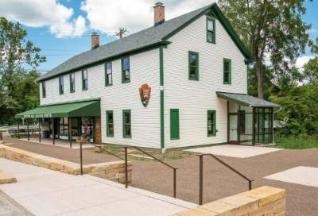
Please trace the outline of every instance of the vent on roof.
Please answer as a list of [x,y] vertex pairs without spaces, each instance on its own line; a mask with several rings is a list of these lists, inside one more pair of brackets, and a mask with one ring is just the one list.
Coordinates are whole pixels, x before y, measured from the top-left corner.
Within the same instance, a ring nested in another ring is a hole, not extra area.
[[91,49],[94,49],[100,46],[100,41],[99,36],[97,32],[93,32],[91,36]]

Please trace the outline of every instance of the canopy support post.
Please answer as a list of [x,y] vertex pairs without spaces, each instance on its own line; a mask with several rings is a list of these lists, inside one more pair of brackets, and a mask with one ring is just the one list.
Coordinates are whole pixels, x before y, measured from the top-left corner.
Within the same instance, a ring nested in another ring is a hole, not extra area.
[[69,116],[68,118],[69,128],[68,126],[69,130],[69,138],[70,148],[72,148],[72,136],[71,131],[72,133],[71,128],[71,119]]
[[17,119],[17,136],[19,140],[20,138],[20,130],[19,123],[19,119]]
[[52,122],[52,134],[53,136],[52,141],[53,143],[51,144],[55,145],[55,125],[54,118],[51,118]]
[[25,120],[27,121],[27,135],[28,141],[30,141],[30,137],[29,124],[29,120]]
[[253,107],[253,112],[252,116],[253,114],[252,122],[253,126],[252,127],[253,133],[252,137],[253,135],[252,141],[252,145],[256,146],[255,145],[256,133],[255,122],[256,124],[256,114],[255,107]]
[[42,119],[38,118],[39,130],[39,143],[41,143],[41,137],[42,139],[41,134],[41,120]]

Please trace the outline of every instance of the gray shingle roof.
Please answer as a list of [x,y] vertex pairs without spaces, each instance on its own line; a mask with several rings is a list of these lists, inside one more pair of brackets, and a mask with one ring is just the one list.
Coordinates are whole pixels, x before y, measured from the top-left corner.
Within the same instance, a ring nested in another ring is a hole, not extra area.
[[244,46],[235,32],[216,4],[214,3],[209,5],[172,19],[165,22],[157,26],[154,26],[120,39],[101,46],[95,49],[87,51],[73,57],[61,64],[39,78],[37,81],[45,80],[65,73],[81,69],[100,62],[113,58],[138,50],[160,44],[165,42],[167,43],[166,39],[185,26],[190,23],[198,17],[205,13],[210,9],[214,9],[215,14],[219,17],[221,22],[245,57],[248,59],[250,58],[249,51]]
[[263,99],[255,97],[245,94],[232,93],[222,92],[217,92],[218,97],[224,98],[224,99],[236,102],[245,106],[258,107],[271,107],[278,108],[281,107],[277,104],[272,103]]

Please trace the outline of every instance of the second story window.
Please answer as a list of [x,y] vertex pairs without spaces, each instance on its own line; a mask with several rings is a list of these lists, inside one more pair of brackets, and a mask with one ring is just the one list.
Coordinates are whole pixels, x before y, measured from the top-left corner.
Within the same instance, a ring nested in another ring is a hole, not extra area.
[[191,52],[190,50],[189,55],[189,79],[192,80],[199,80],[199,54],[195,52]]
[[42,98],[45,98],[46,96],[46,83],[44,80],[41,84],[42,88]]
[[212,43],[214,43],[215,45],[216,41],[215,25],[215,19],[211,17],[207,17],[207,42]]
[[231,60],[229,59],[224,59],[223,62],[223,80],[224,84],[231,84]]
[[105,64],[105,86],[109,86],[112,85],[112,64],[113,63],[109,62]]
[[70,77],[70,91],[71,93],[75,92],[75,73],[71,73],[69,79]]
[[60,76],[59,79],[59,94],[64,94],[64,76]]
[[121,59],[122,69],[122,83],[126,83],[130,82],[130,62],[129,57],[125,57]]
[[88,70],[86,69],[87,70],[82,70],[82,90],[87,90],[88,88]]

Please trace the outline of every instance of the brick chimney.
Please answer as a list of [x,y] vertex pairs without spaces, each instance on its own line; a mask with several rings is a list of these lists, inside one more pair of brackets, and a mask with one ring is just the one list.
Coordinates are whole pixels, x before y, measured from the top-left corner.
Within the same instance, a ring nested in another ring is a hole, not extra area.
[[99,36],[97,32],[93,32],[91,36],[91,48],[94,49],[98,47],[99,47],[100,43],[100,41]]
[[163,3],[161,2],[157,2],[154,7],[154,25],[156,26],[162,24],[165,20],[165,7]]

